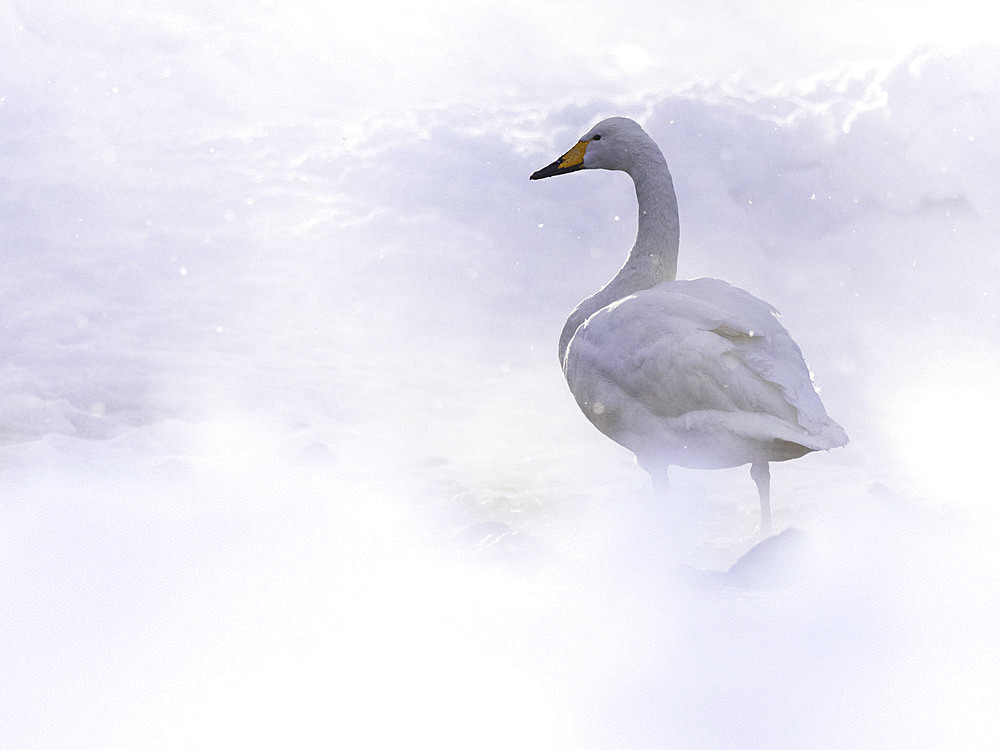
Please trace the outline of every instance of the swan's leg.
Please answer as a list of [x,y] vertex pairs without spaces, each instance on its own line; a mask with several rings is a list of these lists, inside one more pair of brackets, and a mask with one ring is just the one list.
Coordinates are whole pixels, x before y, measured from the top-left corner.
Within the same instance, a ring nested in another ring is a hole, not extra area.
[[660,499],[670,497],[670,484],[668,476],[668,466],[656,467],[648,468],[652,482],[653,494]]
[[761,520],[761,533],[770,535],[772,529],[771,524],[770,497],[770,478],[769,463],[765,461],[751,463],[750,474],[756,485],[758,490],[760,500]]
[[683,532],[688,526],[687,512],[682,498],[673,493],[668,475],[669,465],[654,465],[647,469],[652,481],[651,503],[647,506],[641,517],[641,521],[647,533],[651,531],[653,536],[660,538],[668,550],[682,550],[685,536]]

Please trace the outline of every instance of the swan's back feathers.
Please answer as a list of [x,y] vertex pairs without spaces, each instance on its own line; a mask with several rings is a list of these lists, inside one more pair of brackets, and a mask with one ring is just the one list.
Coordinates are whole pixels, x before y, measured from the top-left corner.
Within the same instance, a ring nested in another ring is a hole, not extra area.
[[777,318],[776,309],[748,293],[716,278],[663,283],[620,299],[591,315],[571,339],[565,362],[566,376],[581,408],[601,431],[634,451],[647,464],[653,460],[695,466],[737,465],[753,460],[781,460],[847,443],[846,433],[829,418],[813,386],[800,350]]

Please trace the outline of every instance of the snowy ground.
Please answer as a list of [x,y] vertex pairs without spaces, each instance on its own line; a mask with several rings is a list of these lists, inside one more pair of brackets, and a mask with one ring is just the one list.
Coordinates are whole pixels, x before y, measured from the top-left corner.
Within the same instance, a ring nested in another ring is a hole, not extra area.
[[[0,746],[14,748],[410,747],[416,742],[447,748],[988,748],[996,741],[1000,610],[991,428],[999,422],[1000,65],[996,47],[923,47],[870,64],[878,34],[859,34],[844,60],[819,43],[820,67],[807,54],[818,33],[726,76],[748,49],[671,68],[641,44],[610,46],[588,62],[583,50],[543,48],[559,14],[506,6],[441,32],[439,16],[386,23],[382,49],[426,39],[420,63],[393,69],[377,53],[350,55],[335,13],[252,4],[241,12],[178,0],[131,11],[56,3],[0,7],[0,331],[4,354],[0,371]],[[815,373],[829,411],[852,435],[848,448],[773,467],[775,523],[790,532],[725,574],[755,542],[756,496],[746,470],[676,473],[674,507],[654,502],[631,456],[596,432],[578,412],[559,371],[554,346],[567,311],[614,272],[634,236],[634,196],[625,176],[593,172],[532,184],[526,179],[606,114],[634,115],[664,147],[680,197],[682,226],[681,276],[721,276],[776,304]],[[568,81],[562,54],[592,85]],[[368,27],[352,51],[381,37]],[[772,61],[788,52],[784,78]]]

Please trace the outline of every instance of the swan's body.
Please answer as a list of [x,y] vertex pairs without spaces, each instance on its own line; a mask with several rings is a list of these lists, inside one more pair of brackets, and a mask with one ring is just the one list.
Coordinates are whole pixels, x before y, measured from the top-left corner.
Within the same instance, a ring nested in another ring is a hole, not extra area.
[[675,281],[679,238],[677,202],[668,166],[658,147],[637,123],[623,117],[601,121],[560,159],[530,176],[538,179],[589,167],[626,171],[634,180],[639,207],[638,236],[625,264],[606,286],[580,303],[567,320],[559,342],[559,358],[571,391],[584,413],[601,432],[632,451],[657,485],[665,485],[669,465],[708,469],[749,464],[760,494],[762,530],[770,528],[769,463],[847,444],[846,432],[827,416],[800,351],[769,304],[716,278]]

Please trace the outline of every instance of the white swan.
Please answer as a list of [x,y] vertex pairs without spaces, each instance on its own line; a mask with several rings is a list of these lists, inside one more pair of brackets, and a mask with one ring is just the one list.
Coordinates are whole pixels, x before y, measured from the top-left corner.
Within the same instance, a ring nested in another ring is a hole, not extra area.
[[559,343],[559,358],[570,388],[583,412],[601,432],[632,451],[658,487],[666,487],[669,465],[705,469],[749,465],[760,497],[762,532],[770,532],[770,461],[782,461],[847,444],[846,432],[828,417],[797,345],[779,322],[774,307],[716,278],[675,281],[679,240],[679,219],[673,182],[661,150],[635,121],[617,116],[598,123],[558,160],[530,175],[533,180],[585,169],[625,170],[634,180],[639,210],[637,239],[624,265],[609,283],[579,304],[566,321]]

